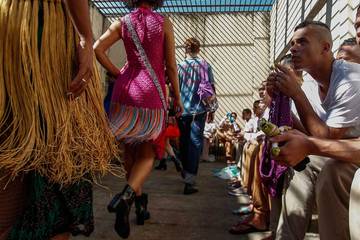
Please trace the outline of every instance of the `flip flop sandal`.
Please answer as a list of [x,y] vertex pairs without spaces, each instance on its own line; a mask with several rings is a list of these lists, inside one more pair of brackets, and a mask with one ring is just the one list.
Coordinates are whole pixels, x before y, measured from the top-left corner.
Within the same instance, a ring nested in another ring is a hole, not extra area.
[[252,233],[257,232],[264,232],[268,230],[266,229],[260,229],[255,226],[250,222],[245,222],[236,226],[236,228],[232,227],[229,231],[231,234],[236,234],[236,235]]
[[231,212],[235,215],[247,215],[253,213],[253,207],[254,209],[253,205],[248,205],[250,206],[240,207],[240,208],[233,211]]
[[253,217],[253,213],[250,214],[246,215],[244,215],[240,216],[238,222],[238,224],[244,224],[252,221]]

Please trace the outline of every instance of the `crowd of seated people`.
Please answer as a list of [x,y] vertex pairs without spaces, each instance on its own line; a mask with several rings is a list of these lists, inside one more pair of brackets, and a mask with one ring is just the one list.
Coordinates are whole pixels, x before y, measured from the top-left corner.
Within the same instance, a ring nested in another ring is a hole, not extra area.
[[[260,100],[254,101],[252,112],[248,107],[242,111],[243,126],[237,122],[237,114],[234,112],[226,114],[217,124],[210,118],[205,125],[202,161],[215,161],[208,148],[222,146],[227,166],[237,166],[241,176],[228,182],[228,194],[232,196],[249,196],[249,201],[233,210],[233,214],[238,215],[240,220],[229,229],[230,234],[245,234],[253,232],[270,230],[272,234],[265,239],[304,239],[314,211],[318,214],[318,230],[321,239],[360,239],[355,233],[358,221],[355,213],[360,189],[356,175],[360,165],[358,141],[360,134],[360,120],[358,116],[360,111],[360,10],[358,9],[355,22],[357,37],[348,39],[340,46],[335,58],[332,51],[333,43],[330,29],[326,24],[315,21],[304,21],[296,27],[292,37],[290,52],[276,65],[259,89]],[[289,99],[291,114],[290,130],[275,138],[268,137],[259,128],[260,119],[269,120],[269,114],[273,109],[276,94],[281,94]],[[287,167],[277,184],[279,190],[276,196],[270,193],[264,181],[260,171],[262,160],[268,152],[264,150],[265,145],[275,141],[280,144],[278,156],[269,156],[278,166]],[[353,151],[353,155],[346,153],[346,149]],[[306,75],[305,82],[302,78]]]
[[[243,148],[243,156],[238,166],[242,171],[241,183],[230,187],[233,196],[247,194],[253,197],[248,205],[234,210],[234,214],[242,215],[238,222],[229,229],[231,234],[245,234],[258,231],[271,230],[271,235],[265,239],[304,239],[315,207],[318,215],[318,228],[320,239],[359,239],[358,230],[358,218],[356,216],[359,188],[357,173],[359,168],[359,147],[355,147],[360,135],[359,103],[360,77],[360,12],[358,8],[355,26],[357,33],[356,38],[347,39],[340,47],[335,59],[332,50],[333,43],[329,27],[324,23],[313,21],[306,21],[296,26],[291,42],[290,55],[270,73],[266,83],[260,89],[264,106],[272,108],[271,96],[280,93],[289,98],[292,105],[292,129],[279,136],[266,139],[280,144],[279,156],[272,156],[280,166],[288,167],[279,184],[280,191],[278,196],[271,196],[260,175],[260,161],[263,151],[265,135],[261,133],[252,133],[255,125],[248,117],[243,131],[246,142]],[[257,115],[254,103],[254,112],[257,117],[265,118],[264,113]],[[302,81],[302,74],[307,74],[308,81]],[[309,159],[301,168],[297,167],[304,162],[305,156]],[[353,155],[344,153],[353,150]]]
[[[353,211],[358,211],[359,178],[357,172],[359,168],[359,147],[355,147],[360,135],[360,120],[358,116],[360,109],[360,64],[360,31],[357,37],[348,39],[340,46],[335,59],[332,52],[332,41],[330,29],[326,24],[314,21],[305,21],[296,27],[291,43],[290,54],[285,56],[259,88],[260,100],[254,102],[252,115],[251,109],[244,109],[242,115],[245,124],[237,136],[242,136],[237,152],[241,153],[239,158],[233,158],[229,150],[231,137],[235,133],[229,126],[230,118],[223,118],[223,129],[217,129],[217,134],[224,146],[227,163],[234,164],[233,160],[238,160],[236,165],[241,173],[239,179],[229,182],[228,193],[232,196],[249,196],[249,202],[233,210],[233,214],[239,215],[239,221],[230,228],[229,232],[233,234],[244,234],[261,231],[271,231],[271,235],[263,239],[304,239],[313,213],[318,214],[318,230],[321,239],[358,239],[358,218]],[[259,128],[259,119],[269,119],[269,113],[272,109],[274,93],[288,97],[291,107],[291,130],[275,138],[268,138]],[[278,165],[288,167],[279,182],[280,193],[276,196],[272,196],[263,181],[260,171],[260,165],[263,157],[265,142],[280,142],[280,155],[270,157],[276,160]],[[358,11],[355,28],[360,30],[360,11]],[[349,153],[345,155],[346,149],[354,152],[353,159]],[[306,74],[309,80],[303,81],[302,76]],[[329,146],[334,146],[333,152]]]

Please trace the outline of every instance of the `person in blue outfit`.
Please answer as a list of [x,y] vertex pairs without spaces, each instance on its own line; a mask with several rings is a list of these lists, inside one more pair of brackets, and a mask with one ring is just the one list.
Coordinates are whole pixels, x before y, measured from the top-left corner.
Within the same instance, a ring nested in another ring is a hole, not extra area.
[[183,176],[185,184],[184,193],[186,195],[195,193],[199,191],[195,186],[195,180],[198,170],[200,156],[202,152],[203,142],[203,134],[206,118],[213,118],[213,113],[207,114],[205,107],[198,93],[200,84],[203,79],[210,82],[214,91],[214,79],[211,66],[203,59],[198,56],[200,49],[200,42],[194,38],[188,38],[185,42],[186,59],[178,65],[178,71],[180,86],[181,99],[184,107],[184,111],[182,115],[178,120],[178,123],[181,134],[180,139],[180,157],[183,167],[182,178]]

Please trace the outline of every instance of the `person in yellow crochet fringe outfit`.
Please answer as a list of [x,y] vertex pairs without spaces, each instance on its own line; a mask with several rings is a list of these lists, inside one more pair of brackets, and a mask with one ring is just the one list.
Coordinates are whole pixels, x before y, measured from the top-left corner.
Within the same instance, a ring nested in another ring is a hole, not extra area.
[[121,167],[112,166],[110,161],[117,158],[117,148],[114,137],[110,131],[102,103],[102,94],[99,76],[95,67],[92,45],[93,41],[87,0],[0,0],[0,169],[0,240],[7,239],[25,240],[68,239],[71,233],[89,235],[93,230],[92,195],[92,183],[109,171],[120,176],[124,175]]

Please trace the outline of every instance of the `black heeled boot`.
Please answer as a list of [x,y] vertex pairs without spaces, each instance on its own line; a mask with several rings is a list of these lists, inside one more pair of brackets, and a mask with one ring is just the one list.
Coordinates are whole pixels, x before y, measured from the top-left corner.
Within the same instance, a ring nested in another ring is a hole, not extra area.
[[127,238],[130,234],[129,214],[131,209],[131,207],[135,199],[135,193],[133,189],[128,185],[126,185],[122,192],[122,193],[115,195],[115,196],[109,204],[108,207],[108,211],[112,213],[116,212],[115,230],[119,236],[123,238]]
[[151,219],[150,218],[150,214],[147,210],[148,199],[148,195],[144,193],[140,196],[136,196],[135,200],[136,214],[137,218],[136,219],[137,225],[144,225],[145,220]]
[[198,192],[199,191],[195,186],[191,184],[185,183],[184,191],[184,195],[190,195]]
[[167,168],[166,159],[164,158],[162,159],[161,159],[158,165],[158,166],[155,167],[156,170],[167,170]]
[[177,172],[182,172],[183,170],[181,162],[179,159],[175,157],[171,157],[171,160],[174,162],[175,166]]

